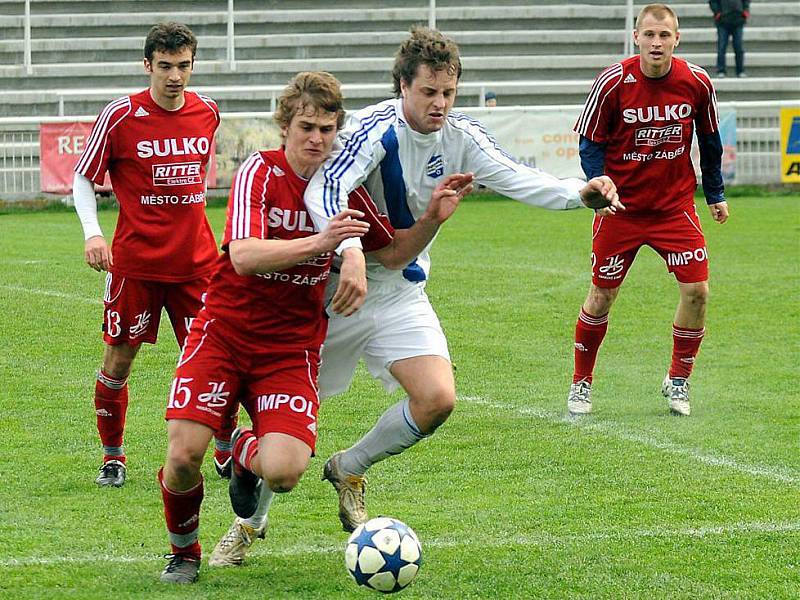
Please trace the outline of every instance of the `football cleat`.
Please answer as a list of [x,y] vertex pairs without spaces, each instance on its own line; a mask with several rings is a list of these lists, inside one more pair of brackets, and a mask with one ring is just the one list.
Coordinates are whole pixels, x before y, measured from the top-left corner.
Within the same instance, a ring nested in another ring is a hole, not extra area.
[[[236,515],[242,518],[248,518],[254,514],[257,508],[263,482],[257,475],[243,467],[234,456],[231,472],[231,476],[229,484],[229,494],[232,507]],[[237,440],[245,431],[237,427],[232,434],[232,443],[234,447]]]
[[237,517],[227,532],[216,545],[208,561],[209,566],[213,567],[236,566],[242,564],[248,549],[256,538],[264,539],[267,527],[267,523],[261,529],[256,529],[243,522],[241,518]]
[[591,392],[591,383],[581,379],[579,382],[571,384],[567,401],[569,414],[572,416],[578,416],[592,413]]
[[198,578],[200,566],[200,560],[194,557],[177,554],[165,555],[165,558],[169,558],[169,562],[162,572],[160,578],[161,583],[187,584],[194,583]]
[[232,462],[232,458],[229,454],[226,460],[220,461],[215,451],[215,455],[213,460],[215,469],[220,478],[225,479],[231,479]]
[[343,450],[330,457],[324,466],[322,481],[327,480],[334,486],[339,497],[339,510],[338,515],[344,531],[351,532],[369,519],[365,508],[366,477],[357,475],[347,474],[341,470],[339,463]]
[[667,375],[662,384],[662,394],[668,399],[669,409],[674,414],[682,416],[690,416],[689,391],[689,382],[684,378],[671,378]]
[[126,465],[122,462],[118,460],[109,460],[102,465],[99,469],[99,473],[95,481],[98,486],[105,486],[122,487],[126,480]]

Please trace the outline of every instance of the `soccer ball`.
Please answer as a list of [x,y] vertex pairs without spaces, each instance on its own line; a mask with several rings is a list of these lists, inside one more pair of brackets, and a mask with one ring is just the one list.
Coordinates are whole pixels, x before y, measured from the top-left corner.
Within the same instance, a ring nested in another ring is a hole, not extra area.
[[379,517],[370,520],[357,528],[348,539],[345,552],[345,564],[350,574],[358,585],[386,593],[396,592],[408,586],[415,577],[421,565],[422,560],[420,543],[414,531],[401,521],[386,517]]

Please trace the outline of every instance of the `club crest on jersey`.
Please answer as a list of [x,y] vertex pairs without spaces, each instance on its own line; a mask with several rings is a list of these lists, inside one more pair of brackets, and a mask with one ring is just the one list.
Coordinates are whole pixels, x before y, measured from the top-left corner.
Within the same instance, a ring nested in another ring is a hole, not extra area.
[[426,173],[429,177],[434,178],[438,178],[442,176],[444,171],[444,162],[441,154],[433,154],[429,160],[426,167]]
[[676,121],[691,116],[692,112],[691,104],[683,103],[660,106],[651,106],[635,108],[627,108],[622,111],[624,123],[648,123],[654,121]]
[[204,155],[208,153],[210,146],[210,142],[208,138],[204,137],[185,137],[181,138],[171,138],[155,140],[141,140],[136,144],[138,158],[150,158],[154,156],[164,157],[167,156],[181,156],[193,154],[199,154]]
[[682,142],[683,126],[678,124],[662,127],[645,127],[637,129],[635,133],[635,143],[638,147],[642,145],[653,147],[668,142]]

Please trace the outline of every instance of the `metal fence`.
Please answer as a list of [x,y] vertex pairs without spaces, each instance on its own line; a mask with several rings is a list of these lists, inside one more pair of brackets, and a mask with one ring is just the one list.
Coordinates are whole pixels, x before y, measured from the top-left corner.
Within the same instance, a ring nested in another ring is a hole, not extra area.
[[[735,184],[779,184],[781,159],[780,138],[780,106],[800,106],[800,100],[777,102],[737,102],[720,104],[721,108],[732,108],[736,110],[737,148]],[[45,122],[57,122],[94,121],[94,116],[82,118],[71,117],[13,118],[0,119],[0,200],[11,201],[41,196],[39,174],[39,125]],[[224,119],[252,118],[254,113],[232,113],[224,115]],[[544,107],[519,107],[530,111],[545,110]],[[268,117],[269,113],[261,113],[257,116]],[[581,107],[574,107],[577,112]]]

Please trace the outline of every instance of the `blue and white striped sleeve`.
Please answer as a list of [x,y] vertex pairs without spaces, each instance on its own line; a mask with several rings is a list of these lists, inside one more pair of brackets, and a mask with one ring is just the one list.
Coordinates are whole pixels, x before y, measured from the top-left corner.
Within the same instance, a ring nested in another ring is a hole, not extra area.
[[[306,207],[314,222],[317,229],[321,231],[327,225],[331,218],[346,208],[349,194],[361,184],[377,166],[385,154],[381,141],[386,130],[393,126],[395,111],[394,106],[388,105],[383,108],[379,106],[361,111],[351,118],[339,134],[338,144],[332,155],[315,173],[306,189],[304,197]],[[360,246],[359,238],[351,238],[341,247]]]
[[503,195],[530,205],[556,210],[576,208],[582,206],[579,191],[585,184],[582,180],[575,178],[560,179],[541,170],[521,164],[503,150],[477,120],[460,115],[450,121],[464,133],[466,146],[466,170],[474,172],[477,182]]

